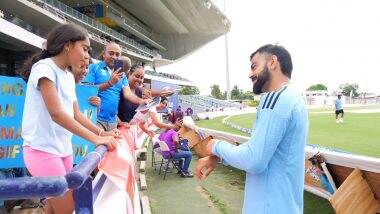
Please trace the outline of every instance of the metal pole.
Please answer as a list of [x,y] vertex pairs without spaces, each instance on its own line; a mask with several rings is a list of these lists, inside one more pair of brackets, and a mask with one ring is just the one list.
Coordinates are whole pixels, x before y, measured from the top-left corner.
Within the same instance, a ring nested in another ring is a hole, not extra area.
[[[230,100],[231,98],[230,82],[229,71],[229,62],[228,45],[228,37],[226,32],[225,37],[225,53],[226,69],[226,86],[227,96],[227,100]],[[224,0],[224,13],[226,16],[226,0]]]

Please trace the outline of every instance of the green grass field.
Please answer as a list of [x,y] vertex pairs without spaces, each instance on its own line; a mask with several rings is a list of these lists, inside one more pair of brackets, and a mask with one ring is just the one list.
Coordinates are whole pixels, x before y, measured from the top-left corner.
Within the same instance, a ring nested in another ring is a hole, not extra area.
[[230,133],[246,136],[248,136],[248,135],[240,131],[223,124],[222,123],[222,119],[225,117],[223,116],[224,117],[219,117],[209,120],[205,120],[197,121],[196,124],[197,126],[206,128],[211,129],[218,130]]
[[[329,109],[315,109],[309,112],[309,131],[308,144],[313,144],[345,151],[352,153],[380,158],[380,113],[369,113],[365,114],[353,113],[346,113],[344,118],[345,120],[343,124],[336,124],[333,112],[329,113],[320,113]],[[304,201],[304,213],[334,213],[332,208],[327,200],[320,198],[309,193],[305,192]],[[239,131],[221,123],[224,117],[219,117],[209,120],[197,121],[197,126],[218,130],[241,135],[248,136],[248,134]],[[253,123],[255,120],[255,114],[243,114],[245,115],[232,116],[228,121],[247,128],[251,128]]]
[[[380,113],[346,113],[344,117],[345,120],[343,124],[335,124],[334,114],[310,112],[309,115],[309,131],[308,144],[318,145],[348,152],[355,154],[363,155],[380,158]],[[201,127],[205,127],[242,135],[249,136],[246,134],[233,129],[225,125],[221,124],[223,117],[202,121],[196,124]],[[228,121],[247,128],[251,128],[255,118],[255,114],[243,114],[245,115],[232,116]]]
[[332,115],[326,114],[310,114],[309,115],[310,124],[308,144],[314,144],[346,151],[351,153],[380,158],[380,113],[370,113],[366,114],[350,113],[346,113],[344,124],[336,124]]
[[[380,109],[380,105],[376,104],[372,105],[358,106],[349,106],[344,108],[345,111],[350,110],[354,110],[371,109]],[[332,113],[332,108],[334,108],[330,106],[326,106],[328,107],[316,108],[309,109],[309,112],[314,112],[331,111]]]

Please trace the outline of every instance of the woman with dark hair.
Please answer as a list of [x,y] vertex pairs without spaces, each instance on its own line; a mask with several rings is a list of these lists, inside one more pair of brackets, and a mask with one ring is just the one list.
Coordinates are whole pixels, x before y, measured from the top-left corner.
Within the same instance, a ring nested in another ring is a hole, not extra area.
[[[128,76],[128,80],[129,86],[132,92],[137,96],[141,98],[149,98],[163,95],[170,96],[174,92],[171,90],[160,90],[158,91],[143,89],[144,76],[145,72],[144,73],[144,68],[141,64],[137,63],[132,66],[127,74]],[[133,103],[121,96],[118,108],[118,116],[123,125],[128,122],[133,118],[136,113],[135,109],[136,110],[139,105]]]
[[[33,176],[63,176],[72,169],[73,161],[73,154],[71,140],[73,133],[97,145],[106,145],[110,150],[116,146],[115,134],[110,132],[105,132],[96,126],[82,114],[79,110],[75,92],[75,86],[74,75],[81,75],[74,72],[81,72],[81,69],[74,69],[68,71],[69,65],[73,68],[79,68],[85,66],[89,59],[90,40],[87,31],[81,27],[73,24],[65,24],[55,27],[48,35],[46,45],[46,49],[35,55],[26,62],[20,73],[23,78],[28,80],[22,121],[23,155],[26,167]],[[71,191],[69,191],[63,197],[49,198],[46,213],[72,213],[74,209],[74,204]]]

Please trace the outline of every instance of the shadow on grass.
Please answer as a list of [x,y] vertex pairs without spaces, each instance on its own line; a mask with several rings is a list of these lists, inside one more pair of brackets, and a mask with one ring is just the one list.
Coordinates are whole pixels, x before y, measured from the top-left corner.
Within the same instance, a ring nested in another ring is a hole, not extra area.
[[[200,214],[207,213],[241,213],[243,204],[245,177],[245,172],[228,166],[220,166],[215,169],[206,180],[200,181],[195,178],[182,178],[177,175],[175,170],[167,174],[165,181],[158,173],[158,168],[155,172],[151,164],[151,153],[149,148],[148,152],[147,169],[148,195],[153,213],[159,214],[163,213],[167,214],[174,213],[195,213]],[[313,195],[309,193],[305,192],[304,199],[304,214],[323,213],[334,213],[328,201]],[[193,170],[197,158],[194,154],[190,169]]]

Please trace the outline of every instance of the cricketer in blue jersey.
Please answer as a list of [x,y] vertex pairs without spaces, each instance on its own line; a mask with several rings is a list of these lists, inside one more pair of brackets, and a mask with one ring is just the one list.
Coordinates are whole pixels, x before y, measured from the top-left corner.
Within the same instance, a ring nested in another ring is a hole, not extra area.
[[198,178],[203,179],[207,177],[220,161],[236,168],[246,171],[246,180],[244,198],[243,213],[290,213],[294,214],[303,213],[304,160],[304,152],[308,130],[308,119],[307,112],[302,98],[289,83],[291,77],[292,67],[291,57],[287,50],[281,46],[275,45],[265,45],[257,50],[250,56],[251,64],[251,70],[250,77],[253,82],[253,93],[262,94],[251,139],[239,147],[223,141],[213,140],[207,145],[207,152],[210,156],[198,160],[195,171]]

